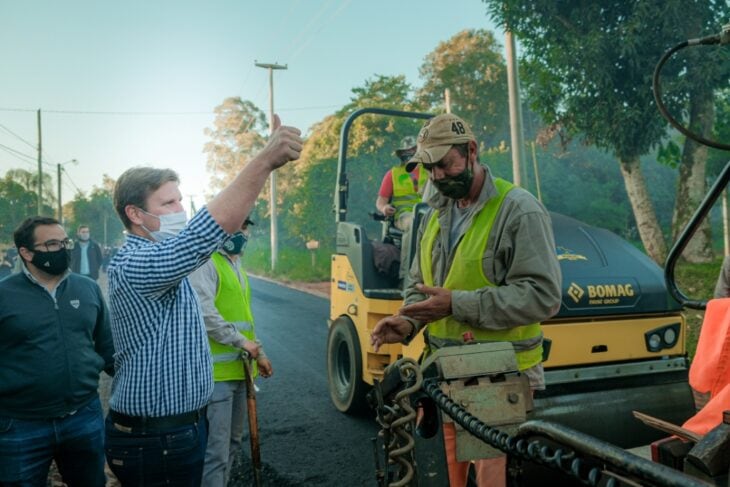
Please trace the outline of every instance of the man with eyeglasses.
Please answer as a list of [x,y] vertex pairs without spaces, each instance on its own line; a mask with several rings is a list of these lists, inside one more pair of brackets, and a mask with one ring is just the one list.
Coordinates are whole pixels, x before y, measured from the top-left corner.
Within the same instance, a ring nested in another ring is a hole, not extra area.
[[37,216],[24,220],[14,232],[14,241],[23,263],[23,269],[0,282],[0,485],[45,485],[51,461],[55,460],[64,483],[72,487],[103,487],[106,481],[104,470],[104,426],[101,406],[97,391],[99,375],[102,370],[113,375],[113,346],[107,309],[99,286],[93,281],[69,272],[69,253],[72,243],[56,219]]
[[235,454],[241,451],[246,413],[246,384],[243,360],[247,359],[243,351],[256,361],[251,373],[267,378],[273,374],[272,366],[255,334],[253,314],[251,308],[251,293],[248,277],[241,265],[241,260],[249,238],[248,226],[255,223],[247,217],[240,230],[227,239],[209,261],[190,276],[190,281],[199,298],[212,355],[214,386],[213,393],[206,410],[209,427],[208,445],[206,451],[202,486],[227,486]]
[[[417,253],[410,269],[411,282],[405,291],[405,302],[398,315],[384,318],[373,329],[371,341],[376,350],[385,343],[408,342],[421,330],[425,328],[426,354],[441,347],[460,345],[470,341],[483,342],[509,341],[514,345],[518,367],[528,378],[532,389],[545,389],[542,365],[542,334],[539,323],[555,314],[559,310],[561,295],[561,279],[550,218],[544,207],[528,192],[504,180],[492,177],[488,167],[479,163],[477,142],[469,126],[457,115],[443,114],[428,120],[419,133],[417,151],[406,167],[406,171],[420,164],[428,173],[436,192],[427,202],[432,208],[419,225]],[[450,483],[452,487],[465,485],[469,462],[456,462],[454,423],[444,423],[444,434]],[[506,485],[506,457],[476,461],[477,482],[481,487]]]

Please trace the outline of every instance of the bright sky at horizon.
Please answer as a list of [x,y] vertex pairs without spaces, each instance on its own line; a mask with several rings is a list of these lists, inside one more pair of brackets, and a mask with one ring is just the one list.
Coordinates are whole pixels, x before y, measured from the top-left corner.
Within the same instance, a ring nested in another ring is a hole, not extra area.
[[274,72],[275,109],[285,124],[298,126],[304,131],[351,100],[351,90],[376,75],[405,75],[410,84],[419,85],[418,69],[429,52],[462,29],[493,28],[482,0],[367,0],[271,0],[262,3],[243,0],[101,2],[97,0],[73,0],[68,2],[0,0],[0,57],[3,61],[3,73],[0,79],[0,176],[13,167],[36,171],[37,129],[36,109],[41,109],[44,170],[53,174],[55,187],[56,164],[75,159],[78,164],[65,164],[64,200],[78,189],[85,191],[101,184],[103,173],[116,178],[126,169],[139,164],[175,168],[180,174],[183,194],[201,204],[209,179],[202,150],[206,139],[203,128],[212,126],[213,108],[231,95],[250,100],[268,114],[268,72],[254,66],[255,62],[288,64],[288,69]]

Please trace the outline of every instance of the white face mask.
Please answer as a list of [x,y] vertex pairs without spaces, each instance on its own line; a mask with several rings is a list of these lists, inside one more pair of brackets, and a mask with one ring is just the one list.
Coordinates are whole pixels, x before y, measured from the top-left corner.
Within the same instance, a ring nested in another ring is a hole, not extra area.
[[140,209],[142,211],[146,214],[159,219],[160,223],[160,228],[156,231],[151,231],[143,225],[141,225],[143,229],[147,231],[154,240],[160,242],[168,238],[173,237],[180,233],[187,223],[187,215],[184,210],[180,212],[160,215],[155,215]]

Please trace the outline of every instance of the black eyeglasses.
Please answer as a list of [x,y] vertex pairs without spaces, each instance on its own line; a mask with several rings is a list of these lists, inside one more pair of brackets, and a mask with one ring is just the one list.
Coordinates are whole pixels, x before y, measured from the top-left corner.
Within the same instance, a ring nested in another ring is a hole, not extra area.
[[63,249],[73,249],[74,245],[73,240],[67,238],[63,240],[57,240],[53,239],[48,241],[36,244],[32,247],[36,248],[40,247],[45,249],[50,252],[57,251]]

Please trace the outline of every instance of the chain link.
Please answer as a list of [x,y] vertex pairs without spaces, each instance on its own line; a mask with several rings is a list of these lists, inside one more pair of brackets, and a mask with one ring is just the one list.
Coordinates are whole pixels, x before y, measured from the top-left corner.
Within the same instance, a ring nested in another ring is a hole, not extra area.
[[416,361],[410,358],[403,358],[396,363],[402,382],[406,384],[413,384],[396,393],[392,406],[386,406],[379,412],[377,420],[382,428],[378,435],[386,445],[386,450],[388,454],[388,466],[396,465],[398,469],[396,475],[397,480],[388,484],[389,487],[400,487],[410,484],[413,479],[415,471],[412,452],[415,444],[413,437],[413,426],[417,415],[410,403],[410,395],[420,390],[422,383],[422,377],[419,366]]

